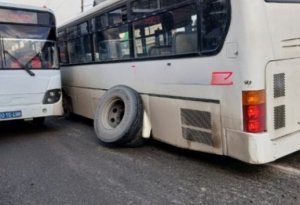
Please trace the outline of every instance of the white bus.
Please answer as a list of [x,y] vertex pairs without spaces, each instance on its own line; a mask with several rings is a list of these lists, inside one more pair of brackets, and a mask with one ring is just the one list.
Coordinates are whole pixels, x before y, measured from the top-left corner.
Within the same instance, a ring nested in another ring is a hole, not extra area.
[[94,127],[98,138],[105,144],[132,146],[140,144],[144,139],[151,138],[182,148],[228,156],[250,163],[259,164],[270,162],[294,152],[300,150],[300,88],[300,0],[148,0],[107,0],[87,12],[64,24],[58,30],[63,89],[66,94],[66,111],[94,119]]
[[0,3],[0,122],[10,120],[21,119],[33,121],[34,123],[43,124],[45,117],[50,116],[62,115],[61,79],[56,44],[56,31],[55,18],[52,12],[47,9],[22,5],[4,3]]

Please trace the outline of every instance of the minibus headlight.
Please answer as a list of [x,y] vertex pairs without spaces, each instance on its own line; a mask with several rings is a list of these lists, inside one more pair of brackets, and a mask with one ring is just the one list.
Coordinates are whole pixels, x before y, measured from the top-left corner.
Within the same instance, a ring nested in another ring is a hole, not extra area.
[[55,103],[59,101],[61,97],[61,90],[59,89],[54,89],[52,90],[48,90],[45,95],[44,97],[43,104],[51,104]]

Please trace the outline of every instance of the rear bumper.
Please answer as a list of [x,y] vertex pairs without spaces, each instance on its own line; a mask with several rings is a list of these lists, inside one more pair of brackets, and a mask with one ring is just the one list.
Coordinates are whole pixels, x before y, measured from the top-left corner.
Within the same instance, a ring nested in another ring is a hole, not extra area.
[[256,134],[247,133],[234,130],[227,130],[226,134],[227,150],[227,155],[245,162],[253,164],[262,164],[270,162],[287,155],[300,150],[300,131],[272,140],[268,133]]
[[60,99],[57,103],[53,104],[45,104],[25,105],[19,105],[4,107],[6,106],[0,107],[0,112],[6,112],[17,111],[21,111],[23,116],[16,118],[0,119],[0,121],[4,121],[22,119],[27,119],[39,117],[58,116],[62,115],[63,114],[62,103],[62,99]]

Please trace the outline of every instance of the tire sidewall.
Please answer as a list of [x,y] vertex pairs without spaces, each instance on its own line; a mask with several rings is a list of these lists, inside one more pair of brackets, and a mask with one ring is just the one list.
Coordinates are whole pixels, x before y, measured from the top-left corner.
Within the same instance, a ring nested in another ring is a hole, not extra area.
[[[95,115],[94,120],[94,127],[98,138],[103,142],[107,143],[124,144],[132,140],[133,136],[137,134],[142,127],[141,106],[140,107],[141,101],[140,96],[132,89],[126,86],[115,86],[107,91],[101,98],[98,104]],[[124,112],[122,120],[118,126],[114,128],[108,125],[107,120],[108,120],[107,116],[111,106],[115,100],[121,100],[124,104]]]
[[68,96],[63,90],[63,109],[64,113],[63,116],[67,119],[72,119],[74,115],[73,111],[72,100],[70,96]]

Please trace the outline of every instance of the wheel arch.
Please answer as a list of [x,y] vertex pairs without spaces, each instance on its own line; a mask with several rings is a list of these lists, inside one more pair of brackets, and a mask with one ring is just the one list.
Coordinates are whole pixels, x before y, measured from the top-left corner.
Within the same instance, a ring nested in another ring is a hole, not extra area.
[[149,139],[151,136],[152,126],[150,118],[150,100],[150,96],[146,94],[140,94],[143,102],[143,110],[144,108],[143,117],[142,133],[142,137],[146,139]]
[[151,136],[152,127],[150,119],[148,114],[145,110],[144,108],[143,120],[142,131],[142,137],[146,139],[149,139]]

